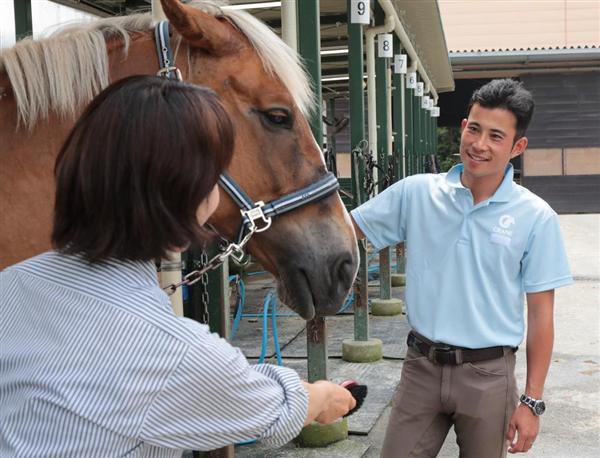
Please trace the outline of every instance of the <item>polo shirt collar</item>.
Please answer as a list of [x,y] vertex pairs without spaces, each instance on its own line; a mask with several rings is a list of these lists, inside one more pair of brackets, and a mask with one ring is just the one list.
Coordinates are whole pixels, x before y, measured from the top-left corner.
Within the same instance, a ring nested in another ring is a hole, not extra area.
[[[494,194],[489,200],[493,202],[506,202],[510,200],[510,196],[512,191],[513,183],[514,169],[511,163],[506,166],[504,177],[502,182]],[[446,181],[449,186],[453,188],[460,188],[465,189],[461,182],[460,178],[464,168],[464,164],[460,163],[452,167],[446,174]]]
[[514,183],[513,181],[514,171],[513,165],[510,163],[506,166],[504,177],[502,182],[490,200],[497,202],[506,202],[510,200],[510,198]]

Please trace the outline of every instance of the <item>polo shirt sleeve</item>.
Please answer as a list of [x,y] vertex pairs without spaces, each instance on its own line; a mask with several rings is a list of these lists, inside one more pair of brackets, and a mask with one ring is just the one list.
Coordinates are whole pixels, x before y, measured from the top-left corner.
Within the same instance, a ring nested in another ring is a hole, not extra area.
[[241,351],[216,335],[205,331],[201,339],[201,345],[190,346],[150,407],[141,428],[140,439],[157,446],[182,449],[211,450],[232,444],[255,439],[273,445],[283,445],[298,435],[304,423],[308,407],[308,396],[296,372],[290,369],[266,364],[250,366]]
[[523,288],[526,293],[542,292],[571,284],[573,280],[571,275],[558,218],[555,212],[549,209],[547,214],[536,224],[528,241],[524,255],[521,262],[523,284]]
[[382,192],[355,209],[351,211],[351,215],[364,234],[377,250],[399,243],[405,239],[406,217],[405,218],[406,202],[406,193],[408,178],[395,183]]

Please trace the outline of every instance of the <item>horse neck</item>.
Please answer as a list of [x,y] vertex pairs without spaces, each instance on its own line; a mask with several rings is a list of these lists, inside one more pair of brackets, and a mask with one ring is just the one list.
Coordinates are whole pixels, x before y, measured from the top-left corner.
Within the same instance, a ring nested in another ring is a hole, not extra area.
[[121,42],[109,43],[107,47],[108,51],[109,65],[109,78],[111,82],[117,81],[128,76],[137,75],[155,75],[159,69],[159,65],[154,38],[153,32],[151,31],[139,35],[133,38],[130,44],[128,54],[126,60],[123,60],[123,45]]
[[[87,103],[77,108],[71,116],[63,118],[52,112],[44,119],[40,119],[38,123],[30,129],[22,125],[18,126],[16,111],[16,105],[8,77],[5,72],[0,72],[0,135],[4,144],[0,149],[1,154],[6,148],[16,152],[20,149],[25,147],[30,150],[36,150],[39,144],[44,150],[57,152],[69,131]],[[131,75],[148,74],[156,74],[159,66],[153,39],[153,31],[138,34],[131,40],[127,56],[124,58],[124,44],[119,40],[114,40],[107,44],[109,71],[109,79],[111,83]]]

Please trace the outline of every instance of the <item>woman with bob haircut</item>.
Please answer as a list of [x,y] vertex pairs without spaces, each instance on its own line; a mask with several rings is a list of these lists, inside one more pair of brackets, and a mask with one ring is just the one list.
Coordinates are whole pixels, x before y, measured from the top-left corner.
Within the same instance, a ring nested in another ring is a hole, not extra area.
[[154,260],[174,251],[208,240],[203,225],[218,205],[217,179],[231,161],[234,143],[233,125],[215,94],[209,89],[151,76],[134,76],[112,84],[92,101],[73,128],[57,158],[55,215],[52,239],[55,249],[0,271],[0,457],[22,456],[139,457],[177,457],[186,449],[209,450],[253,438],[276,445],[288,442],[313,420],[329,424],[349,411],[356,404],[348,390],[329,382],[304,383],[291,369],[264,364],[250,366],[241,352],[197,322],[175,315],[157,281]]

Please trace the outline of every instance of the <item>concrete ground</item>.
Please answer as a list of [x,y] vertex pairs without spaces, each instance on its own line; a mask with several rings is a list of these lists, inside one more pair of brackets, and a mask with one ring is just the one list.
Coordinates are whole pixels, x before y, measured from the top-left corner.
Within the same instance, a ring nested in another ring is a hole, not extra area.
[[[573,275],[576,281],[574,285],[557,290],[555,304],[555,343],[553,360],[546,384],[544,398],[548,409],[541,420],[541,432],[532,449],[526,456],[549,458],[588,458],[600,456],[600,215],[561,215],[560,219]],[[290,445],[277,450],[263,448],[259,446],[241,447],[236,449],[236,457],[277,457],[372,458],[379,457],[390,409],[388,404],[367,435],[351,435],[348,440],[323,449],[300,449]],[[439,454],[441,458],[458,457],[459,453],[452,430]],[[518,351],[517,378],[522,389],[525,382],[525,346]],[[397,359],[389,370],[400,374],[401,361]]]

